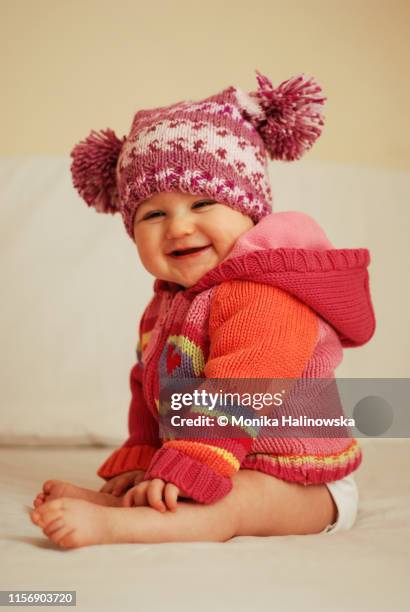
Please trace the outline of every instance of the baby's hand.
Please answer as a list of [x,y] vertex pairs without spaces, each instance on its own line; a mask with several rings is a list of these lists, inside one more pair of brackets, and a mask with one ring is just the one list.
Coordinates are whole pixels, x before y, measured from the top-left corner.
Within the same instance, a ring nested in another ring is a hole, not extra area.
[[144,476],[145,471],[139,470],[125,472],[112,478],[104,484],[100,490],[100,492],[109,493],[116,496],[120,496],[124,494],[132,486],[141,482]]
[[167,483],[161,479],[155,477],[155,479],[143,481],[138,484],[127,491],[123,498],[122,504],[126,507],[139,506],[149,506],[161,512],[165,512],[168,509],[175,512],[177,508],[177,502],[178,496],[185,496],[181,490],[177,486],[172,483]]

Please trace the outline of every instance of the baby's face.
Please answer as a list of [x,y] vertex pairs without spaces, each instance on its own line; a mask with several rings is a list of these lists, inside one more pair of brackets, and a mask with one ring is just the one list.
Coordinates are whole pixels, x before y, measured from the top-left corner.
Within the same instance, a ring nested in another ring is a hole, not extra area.
[[[187,288],[192,286],[206,273],[215,267],[226,257],[240,235],[252,228],[254,224],[251,218],[225,205],[205,196],[166,192],[156,194],[139,205],[134,220],[134,237],[141,260],[145,268],[156,278],[177,283]],[[201,249],[182,254],[177,251],[200,247]]]

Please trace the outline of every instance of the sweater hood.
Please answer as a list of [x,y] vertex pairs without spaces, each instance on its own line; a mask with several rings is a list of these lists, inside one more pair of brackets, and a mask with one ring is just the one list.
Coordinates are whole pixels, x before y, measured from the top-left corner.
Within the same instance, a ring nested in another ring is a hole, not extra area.
[[252,228],[240,236],[226,258],[205,275],[192,287],[184,289],[178,284],[157,279],[154,284],[154,293],[184,291],[187,298],[192,299],[198,294],[220,283],[235,279],[266,283],[280,288],[293,295],[306,304],[336,330],[343,347],[353,347],[363,345],[373,336],[375,329],[375,318],[370,295],[368,268],[371,253],[366,249],[335,249],[320,226],[309,216],[300,212],[281,212],[267,215]]

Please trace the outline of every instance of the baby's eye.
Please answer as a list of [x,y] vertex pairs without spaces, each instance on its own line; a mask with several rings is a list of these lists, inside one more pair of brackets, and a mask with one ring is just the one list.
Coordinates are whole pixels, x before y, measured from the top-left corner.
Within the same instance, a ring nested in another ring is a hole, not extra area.
[[214,201],[203,201],[196,203],[194,206],[194,208],[201,207],[214,204],[217,203]]
[[144,216],[143,219],[144,220],[145,220],[157,217],[157,216],[163,214],[159,211],[154,211],[156,212],[151,212]]

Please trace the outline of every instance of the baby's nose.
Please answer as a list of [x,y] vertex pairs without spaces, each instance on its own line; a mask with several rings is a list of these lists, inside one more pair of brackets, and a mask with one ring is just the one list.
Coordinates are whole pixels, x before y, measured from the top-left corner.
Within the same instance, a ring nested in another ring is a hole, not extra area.
[[166,233],[166,238],[170,240],[182,237],[182,236],[191,235],[195,230],[195,226],[193,222],[187,216],[182,218],[174,218],[169,220],[168,223]]

